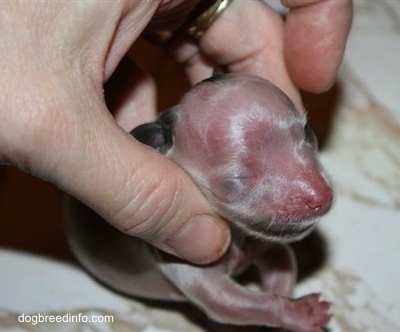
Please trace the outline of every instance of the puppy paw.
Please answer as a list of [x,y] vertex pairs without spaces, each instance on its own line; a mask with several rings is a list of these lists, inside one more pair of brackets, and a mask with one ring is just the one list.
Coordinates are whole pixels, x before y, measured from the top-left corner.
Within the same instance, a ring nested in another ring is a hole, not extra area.
[[283,327],[295,332],[313,332],[322,331],[322,328],[329,322],[331,315],[329,311],[331,305],[329,302],[320,300],[320,294],[311,294],[295,300],[293,300],[286,302],[282,316],[282,323]]

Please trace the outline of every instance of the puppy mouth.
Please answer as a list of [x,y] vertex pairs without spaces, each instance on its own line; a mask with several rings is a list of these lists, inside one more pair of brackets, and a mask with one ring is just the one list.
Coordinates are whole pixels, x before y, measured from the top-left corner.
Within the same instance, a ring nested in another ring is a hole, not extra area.
[[296,222],[292,221],[266,222],[259,222],[245,225],[246,230],[251,234],[258,238],[276,242],[291,242],[300,240],[311,233],[316,226],[316,220],[308,221],[298,221]]

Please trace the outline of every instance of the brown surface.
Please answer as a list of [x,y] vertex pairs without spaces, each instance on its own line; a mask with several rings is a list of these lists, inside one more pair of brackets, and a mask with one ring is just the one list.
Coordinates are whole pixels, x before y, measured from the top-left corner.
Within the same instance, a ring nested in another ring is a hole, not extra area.
[[56,187],[10,167],[2,166],[0,172],[0,247],[4,247],[36,253],[63,259],[71,259],[71,257],[64,234],[64,226],[62,208],[62,194]]

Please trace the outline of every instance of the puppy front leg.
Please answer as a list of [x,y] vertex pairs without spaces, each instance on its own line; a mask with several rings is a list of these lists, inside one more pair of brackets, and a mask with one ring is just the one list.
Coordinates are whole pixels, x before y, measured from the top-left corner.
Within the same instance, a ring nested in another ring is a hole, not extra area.
[[326,312],[329,305],[319,301],[314,295],[297,300],[293,300],[266,292],[255,292],[247,289],[239,284],[226,273],[226,265],[221,263],[204,267],[198,267],[178,262],[169,263],[163,262],[160,267],[166,276],[172,280],[180,291],[193,303],[205,312],[209,318],[222,323],[240,325],[251,325],[279,327],[301,332],[317,331],[328,322],[329,316]]

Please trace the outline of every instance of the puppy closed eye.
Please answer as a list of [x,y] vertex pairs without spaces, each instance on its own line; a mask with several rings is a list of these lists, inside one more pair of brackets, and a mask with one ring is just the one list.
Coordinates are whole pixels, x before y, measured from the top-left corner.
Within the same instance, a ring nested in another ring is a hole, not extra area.
[[249,178],[236,176],[234,177],[226,178],[222,180],[217,182],[214,188],[213,193],[219,200],[227,202],[231,202],[239,199],[243,199],[243,197],[248,191],[250,185],[249,182]]

